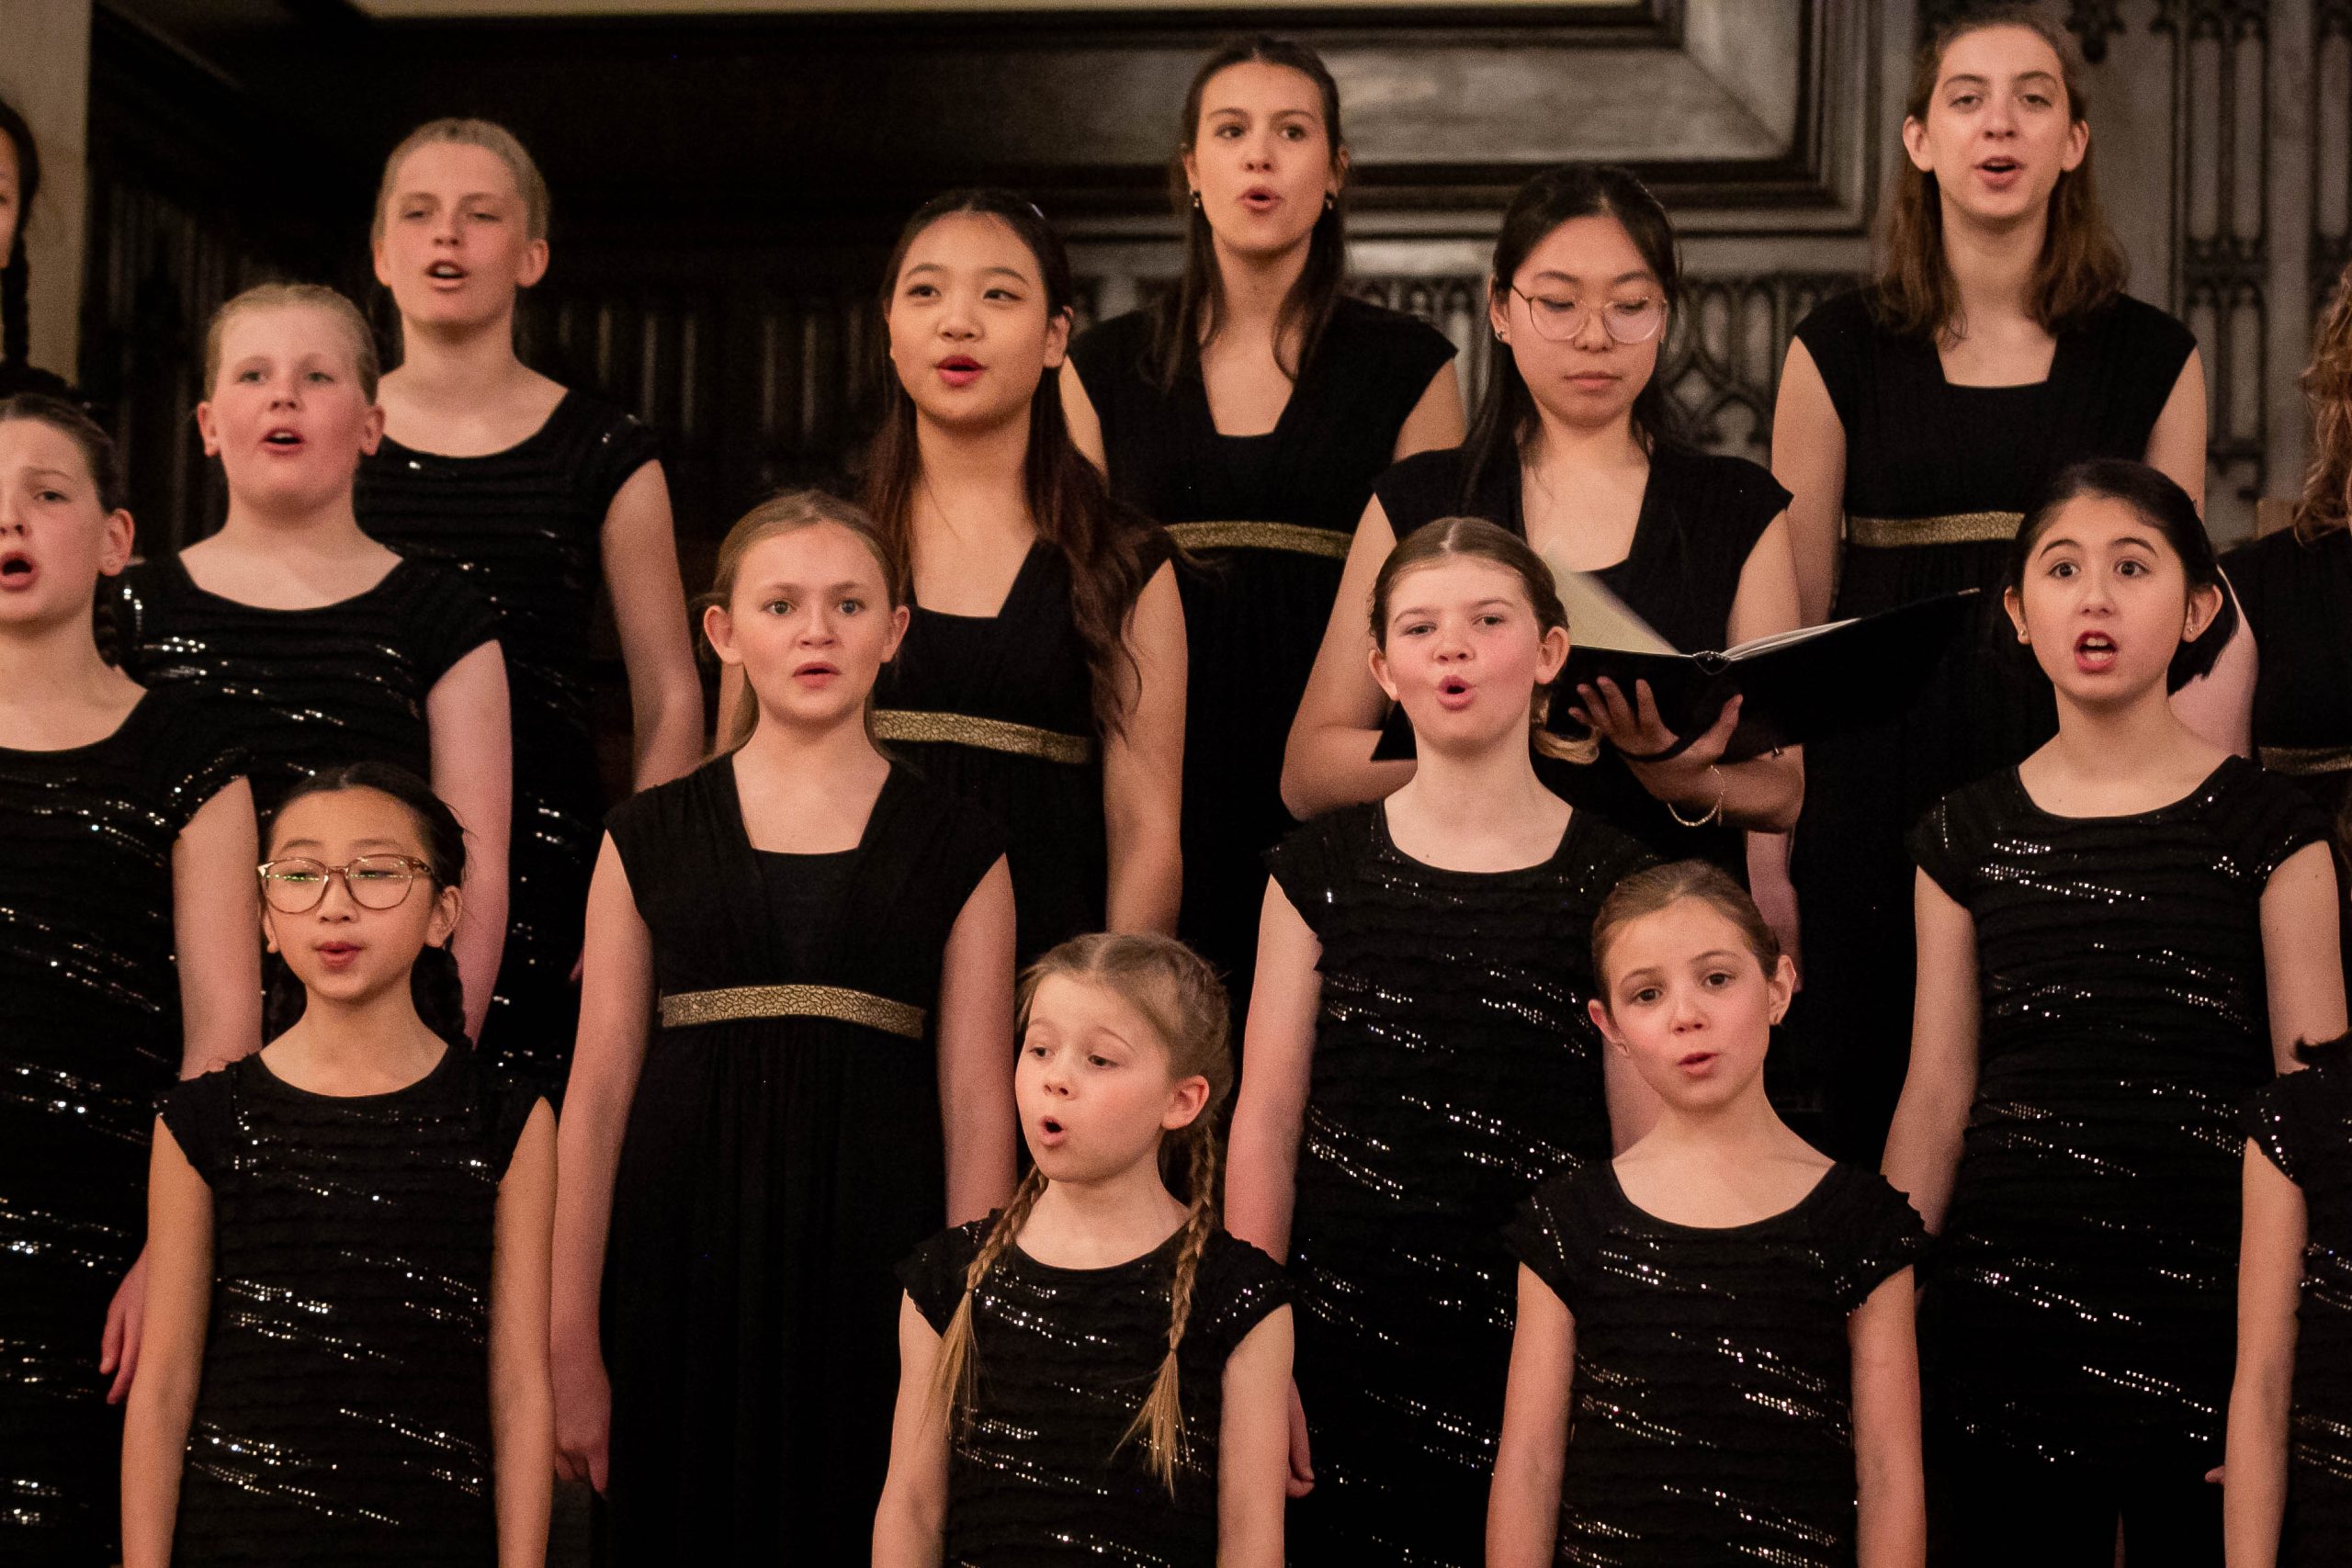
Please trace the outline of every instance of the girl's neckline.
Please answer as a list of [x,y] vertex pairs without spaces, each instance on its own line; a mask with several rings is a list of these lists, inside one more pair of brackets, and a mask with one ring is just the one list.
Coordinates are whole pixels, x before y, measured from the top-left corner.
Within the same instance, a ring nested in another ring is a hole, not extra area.
[[447,464],[465,464],[495,461],[522,452],[545,438],[557,425],[560,417],[579,394],[576,389],[567,387],[539,425],[514,444],[489,453],[460,455],[440,453],[410,446],[387,434],[380,439],[379,456],[390,451]]
[[1420,859],[1398,848],[1389,829],[1387,799],[1372,804],[1372,816],[1381,849],[1421,871],[1445,876],[1483,879],[1521,875],[1548,868],[1557,863],[1566,852],[1582,813],[1571,807],[1558,840],[1544,859],[1525,865],[1494,870],[1470,870],[1439,865]]
[[746,852],[754,856],[773,854],[807,857],[857,854],[868,848],[885,806],[899,778],[899,767],[890,764],[871,805],[856,842],[844,851],[797,852],[767,850],[752,842],[743,807],[741,787],[738,773],[739,750],[714,762],[723,778],[736,834]]
[[1803,1196],[1787,1207],[1756,1220],[1725,1226],[1693,1225],[1667,1219],[1636,1203],[1624,1190],[1612,1160],[1603,1163],[1611,1190],[1618,1203],[1651,1224],[1673,1231],[1700,1235],[1731,1235],[1773,1226],[1788,1221],[1816,1202],[1824,1194],[1839,1168],[1835,1160],[1826,1167]]
[[198,597],[253,614],[273,615],[309,615],[346,610],[383,592],[390,582],[412,565],[411,558],[395,554],[391,566],[371,586],[341,599],[316,605],[295,607],[276,607],[257,605],[208,590],[197,582],[185,565],[182,552],[176,551],[160,559],[187,592]]
[[[1623,556],[1601,567],[1585,569],[1589,575],[1605,580],[1627,570],[1643,553],[1645,543],[1656,536],[1659,469],[1674,461],[1675,449],[1663,443],[1647,454],[1649,465],[1634,522]],[[1520,446],[1515,445],[1512,479],[1508,500],[1512,531],[1534,548],[1527,520],[1525,499],[1526,490],[1536,481]]]
[[277,1073],[264,1058],[263,1051],[254,1051],[247,1058],[269,1085],[290,1095],[311,1100],[343,1104],[360,1104],[383,1101],[411,1093],[436,1080],[449,1069],[459,1052],[454,1044],[445,1042],[440,1055],[432,1067],[410,1083],[392,1089],[362,1095],[337,1095],[300,1088]]
[[1033,539],[996,609],[988,615],[971,615],[940,610],[922,604],[919,597],[910,594],[910,602],[913,608],[925,615],[945,620],[979,624],[1001,621],[1013,605],[1046,546],[1046,541],[1041,536]]
[[2209,791],[2220,776],[2238,760],[2234,755],[2223,757],[2188,793],[2154,807],[2136,812],[2074,815],[2052,811],[2036,800],[2022,777],[2022,765],[2012,765],[2006,776],[2018,798],[2034,813],[2048,819],[2063,822],[2098,823],[2143,821],[2164,815],[2188,806]]
[[1088,1268],[1078,1268],[1044,1262],[1023,1248],[1017,1236],[1009,1242],[1007,1250],[1017,1256],[1024,1267],[1050,1274],[1072,1278],[1104,1277],[1147,1265],[1181,1245],[1186,1228],[1181,1222],[1170,1234],[1159,1244],[1144,1252],[1120,1262]]
[[43,759],[67,759],[96,751],[114,745],[139,719],[153,694],[153,689],[141,687],[140,695],[110,731],[99,738],[72,747],[55,748],[19,748],[0,746],[0,754]]

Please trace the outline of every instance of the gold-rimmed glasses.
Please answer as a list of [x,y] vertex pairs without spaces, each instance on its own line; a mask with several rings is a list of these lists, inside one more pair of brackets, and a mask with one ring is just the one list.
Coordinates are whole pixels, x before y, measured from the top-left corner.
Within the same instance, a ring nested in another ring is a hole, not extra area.
[[[1653,296],[1635,300],[1610,300],[1600,306],[1600,314],[1607,334],[1620,344],[1636,345],[1657,336],[1667,318],[1664,299]],[[1514,287],[1510,290],[1527,304],[1531,323],[1538,335],[1557,343],[1571,340],[1578,334],[1587,318],[1587,308],[1576,300],[1563,298],[1532,296]]]
[[431,871],[427,861],[401,854],[381,853],[360,856],[343,865],[331,865],[309,857],[275,859],[257,867],[265,899],[270,908],[281,913],[302,914],[317,908],[323,901],[331,880],[340,876],[350,897],[361,908],[381,911],[399,907],[407,897],[415,878]]

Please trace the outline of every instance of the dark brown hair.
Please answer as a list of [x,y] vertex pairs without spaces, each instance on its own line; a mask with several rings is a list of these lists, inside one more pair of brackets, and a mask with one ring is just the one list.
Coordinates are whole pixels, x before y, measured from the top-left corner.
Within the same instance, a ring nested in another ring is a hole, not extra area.
[[[1882,268],[1870,292],[1873,313],[1889,331],[1908,338],[1930,338],[1952,333],[1961,321],[1957,288],[1944,251],[1941,199],[1937,178],[1899,157],[1882,229]],[[2031,284],[2031,310],[2036,321],[2052,334],[2064,331],[2113,299],[2125,288],[2128,260],[2103,214],[2096,191],[2091,148],[2075,169],[2062,173],[2049,199],[2046,231]],[[1994,28],[2022,28],[2044,40],[2059,59],[2070,122],[2086,125],[2089,110],[2084,81],[2086,68],[2071,34],[2031,6],[2002,5],[1968,12],[1939,28],[1918,53],[1905,105],[1906,118],[1926,122],[1948,48],[1960,38]]]
[[[1475,558],[1510,570],[1520,580],[1542,633],[1568,628],[1566,614],[1550,569],[1522,538],[1496,524],[1480,518],[1458,516],[1435,520],[1415,530],[1394,547],[1376,575],[1369,604],[1371,632],[1376,645],[1385,651],[1391,598],[1396,583],[1409,571],[1452,558]],[[1545,756],[1579,763],[1590,763],[1598,754],[1598,739],[1571,739],[1553,733],[1544,727],[1553,693],[1549,685],[1538,685],[1532,698],[1530,718],[1534,748]]]
[[[1205,88],[1217,73],[1236,64],[1257,62],[1290,69],[1308,78],[1317,87],[1334,169],[1344,147],[1339,86],[1319,54],[1302,43],[1263,34],[1230,39],[1208,56],[1195,73],[1184,99],[1178,153],[1170,163],[1171,199],[1184,231],[1182,269],[1177,288],[1163,297],[1155,310],[1153,363],[1162,389],[1171,389],[1220,329],[1224,288],[1209,220],[1193,200],[1182,158],[1195,150]],[[1294,381],[1314,355],[1334,310],[1346,273],[1344,182],[1311,230],[1306,264],[1276,315],[1276,361]],[[1283,344],[1295,338],[1295,360],[1283,360]]]
[[1626,926],[1690,898],[1703,902],[1735,926],[1768,979],[1774,975],[1783,952],[1778,937],[1747,892],[1718,866],[1702,860],[1687,860],[1645,868],[1622,879],[1605,898],[1593,921],[1590,959],[1596,992],[1605,1008],[1610,1005],[1606,960],[1609,948]]
[[2352,510],[2352,266],[2346,267],[2318,329],[2312,359],[2301,377],[2301,387],[2312,412],[2313,429],[2312,446],[2292,525],[2296,536],[2308,543],[2331,530],[2346,527]]
[[[1185,1333],[1200,1260],[1217,1223],[1216,1111],[1234,1082],[1227,995],[1208,964],[1174,938],[1145,933],[1096,933],[1071,938],[1039,958],[1021,977],[1017,1008],[1018,1034],[1025,1037],[1036,991],[1043,981],[1057,975],[1108,988],[1141,1013],[1169,1055],[1171,1081],[1200,1075],[1209,1082],[1208,1095],[1191,1123],[1164,1134],[1159,1155],[1164,1182],[1182,1163],[1188,1207],[1171,1291],[1167,1348],[1151,1387],[1121,1442],[1141,1440],[1154,1473],[1173,1492],[1187,1446],[1179,1390],[1179,1350]],[[965,1292],[942,1341],[933,1386],[933,1406],[956,1420],[967,1420],[975,1389],[974,1297],[1005,1249],[1015,1242],[1047,1180],[1034,1165],[989,1226],[967,1273]]]
[[[1030,400],[1023,489],[1037,535],[1063,555],[1069,568],[1071,618],[1087,655],[1092,683],[1092,712],[1102,735],[1116,735],[1122,728],[1126,685],[1139,673],[1124,633],[1150,571],[1143,552],[1148,525],[1113,498],[1102,477],[1069,439],[1057,378],[1049,371],[1041,377]],[[889,361],[887,318],[907,255],[922,232],[944,216],[980,215],[1002,224],[1030,251],[1039,269],[1049,320],[1070,313],[1076,300],[1071,270],[1061,242],[1036,206],[1010,191],[977,188],[947,192],[922,206],[904,226],[884,273],[876,350],[884,411],[866,457],[863,499],[902,582],[912,581],[912,511],[922,471],[915,407]]]
[[17,218],[12,248],[0,265],[0,360],[25,363],[28,353],[28,265],[26,240],[31,208],[41,186],[42,168],[37,141],[22,115],[5,100],[0,100],[0,136],[13,144],[18,166]]
[[124,491],[115,443],[107,433],[77,406],[60,399],[39,393],[22,393],[0,400],[0,423],[21,421],[44,424],[71,439],[79,449],[95,488],[101,510],[109,513],[125,506]]

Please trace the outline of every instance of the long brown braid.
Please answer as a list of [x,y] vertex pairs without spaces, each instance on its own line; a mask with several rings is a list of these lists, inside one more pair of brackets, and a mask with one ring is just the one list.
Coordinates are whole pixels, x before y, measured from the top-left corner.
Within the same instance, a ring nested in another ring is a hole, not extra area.
[[[1043,980],[1058,975],[1111,989],[1143,1016],[1168,1052],[1171,1080],[1203,1076],[1210,1088],[1200,1111],[1188,1125],[1164,1134],[1159,1156],[1163,1181],[1182,1156],[1190,1210],[1183,1224],[1171,1289],[1168,1348],[1146,1398],[1119,1445],[1141,1439],[1154,1474],[1173,1491],[1187,1446],[1179,1388],[1179,1350],[1188,1323],[1200,1262],[1217,1224],[1215,1113],[1232,1084],[1228,1001],[1210,965],[1173,938],[1144,933],[1097,933],[1069,939],[1037,960],[1020,978],[1016,1032],[1025,1036],[1035,992]],[[942,1340],[932,1391],[933,1413],[954,1421],[958,1435],[968,1421],[975,1390],[974,1303],[980,1285],[1021,1232],[1048,1182],[1034,1166],[989,1227],[967,1272],[964,1294]]]

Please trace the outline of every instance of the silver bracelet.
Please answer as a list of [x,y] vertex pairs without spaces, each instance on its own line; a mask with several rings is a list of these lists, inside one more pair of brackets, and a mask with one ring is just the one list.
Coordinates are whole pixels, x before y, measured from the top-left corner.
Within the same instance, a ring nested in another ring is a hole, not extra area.
[[1727,784],[1719,767],[1710,763],[1708,771],[1715,782],[1715,794],[1713,801],[1707,812],[1696,819],[1686,818],[1671,800],[1665,802],[1670,814],[1679,825],[1690,829],[1698,829],[1718,821],[1723,816]]

